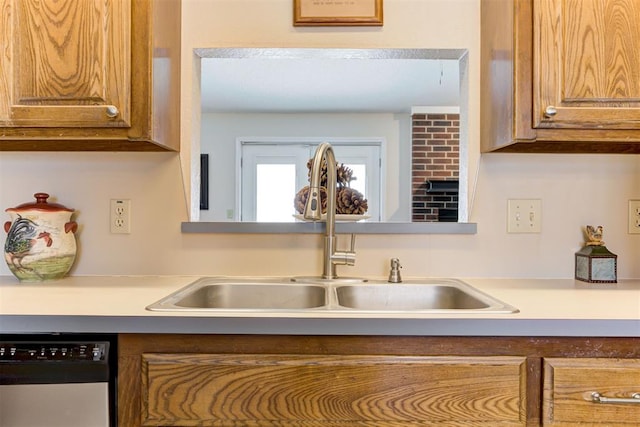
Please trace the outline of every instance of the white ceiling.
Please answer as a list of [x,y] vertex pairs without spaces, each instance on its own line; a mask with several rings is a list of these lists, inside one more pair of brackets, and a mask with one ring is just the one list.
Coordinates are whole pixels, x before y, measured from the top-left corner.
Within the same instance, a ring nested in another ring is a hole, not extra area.
[[244,56],[240,57],[203,57],[201,64],[201,91],[202,111],[206,113],[217,112],[303,112],[307,113],[318,112],[410,112],[412,107],[445,106],[459,106],[460,88],[459,59],[391,58],[360,58],[260,57]]

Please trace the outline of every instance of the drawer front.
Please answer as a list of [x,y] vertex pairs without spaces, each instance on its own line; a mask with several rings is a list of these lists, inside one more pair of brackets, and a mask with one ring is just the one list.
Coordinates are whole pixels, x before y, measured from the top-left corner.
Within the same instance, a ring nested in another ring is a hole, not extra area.
[[[640,393],[640,359],[550,358],[544,361],[543,419],[544,425],[553,426],[603,425],[612,426],[640,426],[640,398],[636,399],[632,397],[635,393]],[[595,399],[593,393],[598,393],[602,398],[600,402]]]
[[526,378],[525,359],[521,357],[425,357],[377,356],[182,354],[142,354],[142,424],[147,426],[158,425],[188,426],[201,425],[240,426],[295,426],[330,425],[334,426],[375,425],[413,426],[418,425],[450,425],[523,426],[526,419]]

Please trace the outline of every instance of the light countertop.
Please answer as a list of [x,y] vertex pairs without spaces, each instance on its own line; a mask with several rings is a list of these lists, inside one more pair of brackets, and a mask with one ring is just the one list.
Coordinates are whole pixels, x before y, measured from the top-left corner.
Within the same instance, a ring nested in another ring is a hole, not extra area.
[[0,333],[68,332],[167,333],[353,335],[469,335],[496,336],[607,336],[640,337],[640,280],[621,280],[616,284],[590,284],[570,279],[513,279],[461,278],[467,283],[486,293],[519,309],[517,314],[489,314],[362,313],[331,310],[310,310],[302,312],[265,312],[231,311],[202,313],[160,312],[144,309],[149,305],[199,278],[195,276],[77,276],[41,283],[20,283],[12,276],[0,276]]

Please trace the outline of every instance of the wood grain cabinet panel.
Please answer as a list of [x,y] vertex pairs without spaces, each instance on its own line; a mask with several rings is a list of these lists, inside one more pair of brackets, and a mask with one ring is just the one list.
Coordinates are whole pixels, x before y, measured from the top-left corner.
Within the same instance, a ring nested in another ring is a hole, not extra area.
[[440,425],[455,426],[459,425],[516,426],[526,425],[526,380],[525,357],[446,357],[400,356],[259,354],[142,354],[142,426],[192,426],[199,425],[234,426],[329,426],[380,425],[399,426]]
[[20,127],[106,127],[128,126],[130,118],[130,33],[131,29],[130,3],[122,1],[109,2],[101,1],[38,1],[4,0],[0,8],[8,12],[6,25],[13,30],[2,52],[3,56],[0,78],[4,82],[0,87],[7,88],[0,97],[0,125]]
[[640,129],[640,3],[636,0],[538,0],[534,5],[534,65],[534,127],[559,128],[577,128]]
[[584,153],[640,153],[640,3],[636,0],[487,0],[481,2],[481,151]]
[[180,23],[180,1],[148,0],[0,0],[0,150],[7,151],[148,151],[177,150],[179,145]]
[[[543,395],[543,426],[564,426],[568,427],[600,425],[612,427],[623,426],[640,426],[640,399],[631,397],[636,393],[640,394],[640,359],[569,358],[546,358],[543,365],[544,376]],[[593,394],[598,392],[604,402],[595,402]]]
[[[517,426],[538,427],[546,423],[555,426],[640,426],[640,415],[635,407],[589,403],[582,394],[595,390],[606,396],[619,397],[637,391],[640,354],[640,338],[556,337],[367,336],[285,335],[120,334],[118,342],[118,423],[119,427],[158,426],[291,426],[302,427],[331,426],[390,426],[486,427]],[[574,421],[573,410],[585,421]]]

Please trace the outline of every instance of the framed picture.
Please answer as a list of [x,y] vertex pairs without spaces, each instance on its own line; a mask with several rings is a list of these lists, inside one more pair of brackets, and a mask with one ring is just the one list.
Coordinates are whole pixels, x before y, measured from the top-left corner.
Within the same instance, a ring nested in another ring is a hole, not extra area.
[[383,0],[294,0],[294,26],[383,26]]

